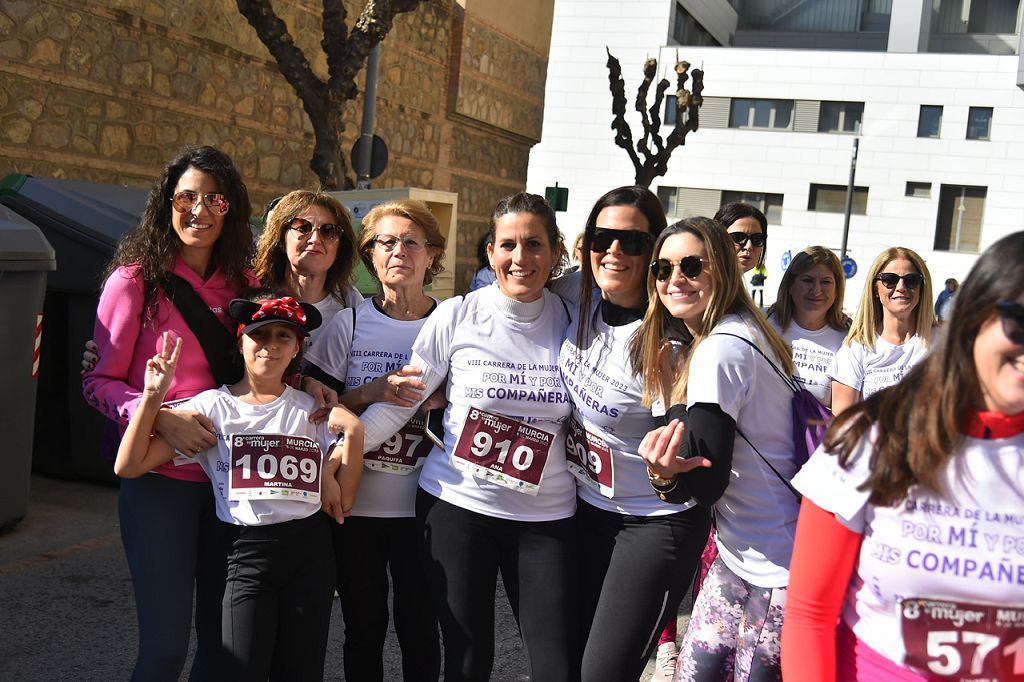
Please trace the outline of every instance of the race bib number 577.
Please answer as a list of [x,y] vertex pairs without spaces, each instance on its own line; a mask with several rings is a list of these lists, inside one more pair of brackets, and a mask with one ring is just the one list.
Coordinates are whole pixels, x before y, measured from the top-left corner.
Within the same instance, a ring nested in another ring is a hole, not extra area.
[[312,503],[320,503],[321,450],[317,442],[309,438],[274,434],[239,434],[231,436],[231,462],[228,500],[285,498]]
[[544,430],[517,420],[476,408],[471,408],[452,457],[453,465],[461,469],[466,469],[475,477],[529,495],[537,495],[553,438],[552,434]]

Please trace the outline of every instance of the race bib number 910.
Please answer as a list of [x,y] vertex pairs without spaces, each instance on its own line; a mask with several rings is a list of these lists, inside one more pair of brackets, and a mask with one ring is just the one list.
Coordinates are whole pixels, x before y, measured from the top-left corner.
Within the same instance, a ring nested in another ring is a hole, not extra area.
[[314,439],[277,434],[240,434],[231,436],[231,463],[228,500],[285,498],[312,503],[320,503],[320,480],[322,456],[318,443]]
[[1024,682],[1024,609],[1010,607],[920,599],[904,599],[900,604],[901,627],[906,651],[905,664],[930,675],[928,679],[1015,682]]
[[453,466],[468,470],[473,476],[524,494],[537,495],[553,438],[552,434],[544,430],[507,417],[471,407],[452,457]]

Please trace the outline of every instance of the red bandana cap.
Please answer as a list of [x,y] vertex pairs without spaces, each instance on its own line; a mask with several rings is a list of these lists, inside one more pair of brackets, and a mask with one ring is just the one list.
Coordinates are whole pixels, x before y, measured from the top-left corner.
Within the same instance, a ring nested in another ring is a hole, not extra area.
[[312,305],[298,302],[292,297],[287,296],[279,298],[251,301],[244,299],[234,299],[229,306],[230,316],[238,322],[237,335],[247,334],[264,325],[274,323],[283,323],[292,326],[303,336],[308,336],[311,331],[319,327],[322,321],[319,311]]

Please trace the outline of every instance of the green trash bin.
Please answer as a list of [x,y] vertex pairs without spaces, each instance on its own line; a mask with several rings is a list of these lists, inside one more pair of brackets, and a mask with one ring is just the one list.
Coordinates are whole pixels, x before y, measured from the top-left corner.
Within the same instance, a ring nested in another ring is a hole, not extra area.
[[43,314],[43,304],[48,272],[56,270],[55,252],[38,228],[0,205],[0,320],[0,374],[4,377],[5,389],[0,395],[0,430],[4,435],[4,447],[0,452],[3,474],[0,478],[0,532],[12,527],[27,514],[33,449],[33,431]]

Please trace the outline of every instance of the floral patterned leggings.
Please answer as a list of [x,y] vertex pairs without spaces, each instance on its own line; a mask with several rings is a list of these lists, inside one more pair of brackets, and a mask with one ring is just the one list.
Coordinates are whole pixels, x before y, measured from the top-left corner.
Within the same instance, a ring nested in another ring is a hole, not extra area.
[[681,645],[675,673],[675,682],[717,682],[721,680],[733,680],[737,682],[764,682],[781,680],[780,641],[786,597],[786,588],[763,588],[752,585],[734,574],[718,557],[714,562],[696,600],[688,627]]

